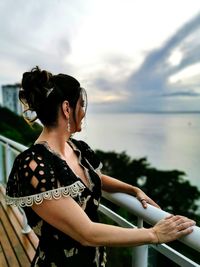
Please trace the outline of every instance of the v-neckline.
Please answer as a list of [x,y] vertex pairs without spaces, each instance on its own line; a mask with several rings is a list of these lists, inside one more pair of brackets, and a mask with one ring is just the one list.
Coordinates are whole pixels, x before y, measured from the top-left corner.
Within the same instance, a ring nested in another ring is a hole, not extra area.
[[[55,156],[64,163],[65,163],[72,173],[76,178],[78,180],[92,193],[93,192],[92,189],[94,186],[94,185],[90,178],[85,173],[86,178],[88,181],[88,185],[74,172],[67,162],[67,161],[62,158],[60,154],[54,151],[49,145],[47,141],[41,141],[33,144],[34,146],[39,145],[43,146],[48,152]],[[86,172],[89,170],[86,167],[81,164],[81,159],[82,157],[81,152],[71,140],[68,140],[67,142],[73,150],[74,152],[77,151],[79,152],[79,155],[77,155],[79,164],[84,168],[84,172]]]

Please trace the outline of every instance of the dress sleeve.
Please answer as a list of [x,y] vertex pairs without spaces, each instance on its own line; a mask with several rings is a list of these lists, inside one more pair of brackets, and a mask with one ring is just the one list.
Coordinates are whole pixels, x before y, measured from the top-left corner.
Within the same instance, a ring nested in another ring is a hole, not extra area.
[[7,204],[19,206],[23,207],[26,206],[31,206],[34,204],[38,204],[42,203],[44,199],[58,199],[64,196],[65,197],[70,196],[74,198],[81,192],[83,191],[85,187],[81,181],[77,180],[71,173],[69,168],[62,160],[58,158],[33,151],[29,151],[19,155],[15,160],[14,164],[8,179],[6,190],[6,198]]

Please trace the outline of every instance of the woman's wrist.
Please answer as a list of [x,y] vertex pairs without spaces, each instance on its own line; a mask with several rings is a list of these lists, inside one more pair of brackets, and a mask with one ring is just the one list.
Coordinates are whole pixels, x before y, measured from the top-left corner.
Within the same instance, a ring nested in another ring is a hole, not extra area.
[[140,236],[143,240],[144,244],[158,244],[158,239],[156,234],[153,228],[138,228],[141,232],[140,231]]
[[132,188],[132,193],[136,198],[137,196],[137,194],[142,191],[140,188],[133,186],[132,186],[131,190]]
[[150,233],[151,243],[152,244],[159,244],[160,242],[157,234],[154,228],[153,227],[148,229]]

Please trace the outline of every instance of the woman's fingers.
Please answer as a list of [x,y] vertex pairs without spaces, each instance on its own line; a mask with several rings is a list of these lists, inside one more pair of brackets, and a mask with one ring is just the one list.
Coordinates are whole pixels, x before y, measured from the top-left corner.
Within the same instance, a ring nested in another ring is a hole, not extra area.
[[160,206],[155,203],[152,199],[148,198],[141,198],[143,199],[138,199],[141,203],[143,207],[143,208],[147,208],[147,204],[151,204],[151,205],[156,207],[160,209]]
[[181,228],[182,226],[183,229],[194,225],[196,224],[196,222],[188,218],[183,216],[177,215],[178,216],[174,216],[171,218],[171,222],[172,220],[178,228]]
[[173,223],[173,222],[177,225],[187,222],[191,222],[195,224],[197,223],[195,221],[188,218],[184,216],[178,215],[170,215],[166,217],[165,220],[167,220],[171,223]]
[[176,238],[179,238],[183,236],[187,235],[193,232],[193,228],[192,227],[188,227],[190,228],[187,228],[178,232],[177,235],[178,237]]
[[188,234],[189,234],[193,231],[192,226],[194,226],[196,222],[186,217],[178,215],[174,216],[175,215],[171,215],[169,216],[168,216],[164,219],[160,221],[153,227],[156,234],[157,238],[161,244],[162,243],[169,242]]
[[196,222],[187,218],[182,218],[176,221],[177,225],[176,223],[176,228],[179,234],[183,235],[191,233],[193,230],[193,228],[192,228],[196,223]]
[[147,208],[147,201],[145,199],[141,199],[140,201],[143,207],[146,208]]
[[147,203],[148,203],[158,208],[160,208],[159,205],[155,204],[157,203],[155,202],[149,197],[141,190],[138,190],[137,194],[136,195],[137,198],[141,203],[144,208],[147,208]]
[[178,231],[182,231],[186,229],[195,225],[193,222],[185,222],[177,225],[177,229]]

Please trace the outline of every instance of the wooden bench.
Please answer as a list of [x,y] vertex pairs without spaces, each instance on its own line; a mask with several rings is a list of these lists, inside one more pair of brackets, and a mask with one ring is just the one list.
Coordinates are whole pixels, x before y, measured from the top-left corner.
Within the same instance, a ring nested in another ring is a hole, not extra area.
[[32,230],[27,234],[22,234],[23,222],[23,217],[21,213],[17,207],[7,206],[5,200],[5,188],[0,184],[0,267],[28,267],[35,254],[35,251],[38,243],[38,239]]

